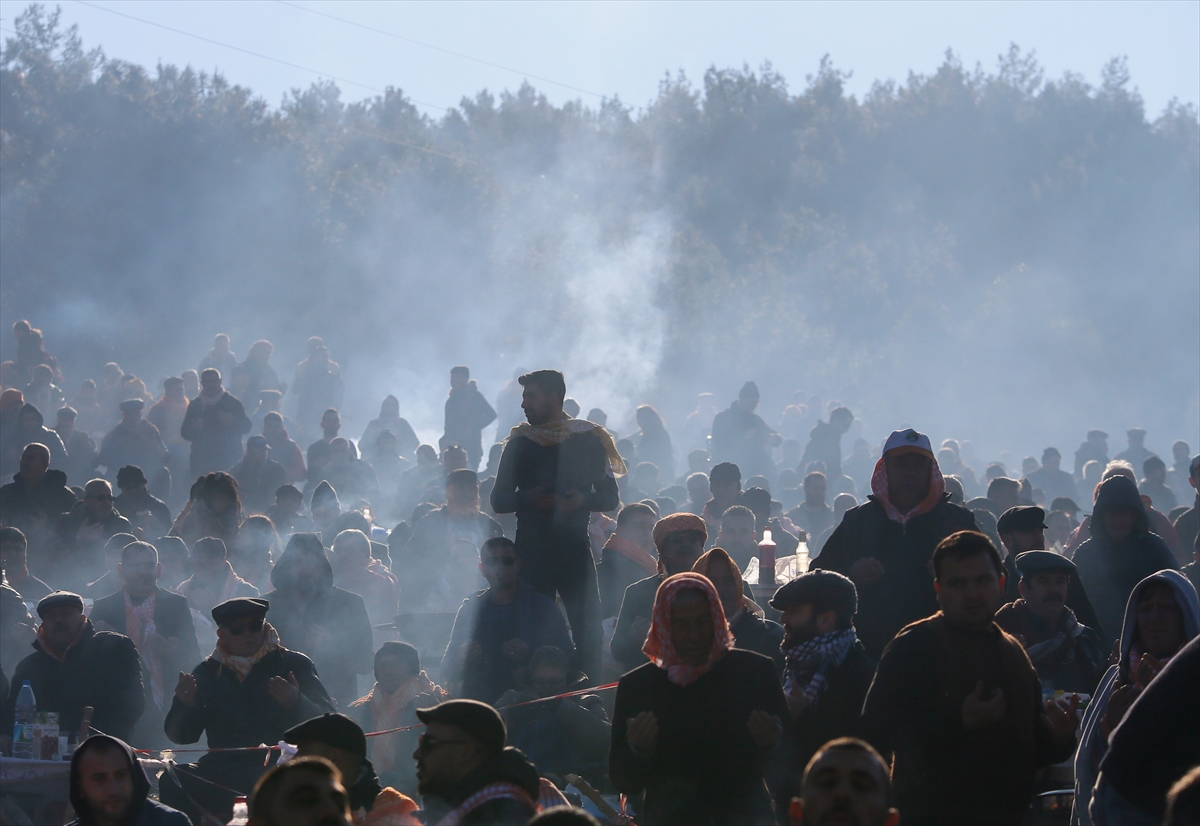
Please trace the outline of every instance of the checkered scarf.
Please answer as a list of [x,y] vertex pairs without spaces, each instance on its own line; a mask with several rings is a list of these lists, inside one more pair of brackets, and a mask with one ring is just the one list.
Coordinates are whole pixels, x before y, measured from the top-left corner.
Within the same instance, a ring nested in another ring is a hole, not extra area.
[[809,700],[810,706],[814,706],[826,688],[828,673],[842,663],[857,640],[856,631],[852,628],[818,636],[789,648],[782,648],[786,661],[784,687],[785,693],[795,697],[804,696]]

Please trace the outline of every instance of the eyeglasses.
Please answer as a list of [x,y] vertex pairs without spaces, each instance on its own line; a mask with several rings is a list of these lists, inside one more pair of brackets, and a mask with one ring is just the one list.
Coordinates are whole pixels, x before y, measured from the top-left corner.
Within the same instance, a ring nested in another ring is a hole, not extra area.
[[464,740],[443,740],[435,737],[429,734],[421,734],[418,739],[418,749],[425,753],[431,752],[440,746],[445,745],[464,744],[468,742]]
[[491,567],[495,567],[502,564],[508,567],[514,566],[518,561],[516,557],[512,556],[508,556],[504,557],[491,557],[484,560],[484,564]]
[[240,623],[235,625],[227,626],[227,631],[234,636],[240,636],[245,633],[257,633],[263,629],[265,620],[261,619]]

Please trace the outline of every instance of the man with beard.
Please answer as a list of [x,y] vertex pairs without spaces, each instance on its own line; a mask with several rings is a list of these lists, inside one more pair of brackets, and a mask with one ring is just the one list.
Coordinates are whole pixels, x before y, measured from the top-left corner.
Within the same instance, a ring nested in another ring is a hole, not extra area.
[[150,784],[132,749],[123,741],[107,735],[95,735],[82,743],[71,758],[70,799],[77,818],[67,826],[190,826],[190,821],[184,813],[149,799]]
[[[1005,566],[1006,579],[1019,583],[1021,576],[1015,561],[1021,555],[1030,551],[1047,549],[1045,533],[1047,529],[1045,511],[1037,506],[1018,505],[1002,513],[996,524],[996,531],[1006,551]],[[1081,623],[1099,633],[1103,631],[1087,593],[1072,566],[1072,575],[1069,579],[1066,597],[1066,607],[1073,611]],[[1006,597],[1011,601],[1018,597],[1017,589],[1009,582]]]
[[564,412],[565,382],[561,372],[544,370],[521,376],[522,404],[528,421],[513,430],[506,441],[490,500],[494,513],[517,513],[516,544],[523,562],[523,579],[551,600],[560,595],[565,604],[582,671],[593,677],[600,673],[602,639],[599,594],[588,532],[590,513],[611,511],[620,504],[615,475],[625,473],[626,467],[608,431],[585,420],[573,419]]
[[940,612],[905,627],[886,648],[864,704],[862,726],[867,738],[886,755],[892,755],[897,807],[915,824],[995,824],[1020,822],[1026,814],[1033,796],[1036,769],[1065,759],[1074,751],[1075,701],[1043,701],[1037,675],[1020,644],[993,622],[1004,593],[1004,572],[999,553],[987,537],[975,531],[959,531],[939,542],[932,559]]
[[231,817],[235,794],[249,791],[264,770],[263,752],[253,748],[263,743],[278,743],[287,729],[305,720],[335,709],[309,657],[281,646],[279,634],[264,620],[270,605],[265,599],[234,598],[212,608],[211,615],[218,628],[218,642],[212,654],[188,673],[179,673],[173,700],[163,728],[171,742],[188,746],[206,735],[210,750],[194,764],[180,765],[160,781],[161,799],[198,818],[196,803],[226,821]]
[[839,737],[859,736],[861,708],[875,673],[875,663],[866,653],[855,632],[853,621],[857,608],[857,592],[852,581],[836,572],[819,570],[805,573],[777,589],[769,605],[780,612],[784,631],[782,649],[785,660],[784,690],[792,720],[784,729],[783,752],[777,763],[776,800],[781,808],[802,790],[798,785],[802,771],[825,743]]
[[1016,566],[1020,574],[1019,590],[1021,598],[1002,607],[996,614],[996,624],[1020,641],[1038,673],[1043,689],[1092,694],[1106,668],[1106,652],[1099,634],[1093,629],[1081,624],[1066,603],[1069,583],[1076,575],[1076,568],[1070,560],[1049,551],[1029,550],[1016,556]]
[[540,783],[536,767],[517,750],[505,747],[507,732],[504,721],[493,707],[476,701],[459,699],[416,711],[418,718],[426,727],[413,754],[426,823],[494,824],[508,826],[524,825],[536,812]]
[[195,478],[216,471],[227,471],[243,456],[242,437],[250,431],[252,425],[242,402],[223,389],[221,373],[215,369],[205,369],[200,376],[201,391],[197,398],[190,401],[181,428],[181,437],[191,443],[190,464],[191,477]]
[[891,787],[889,767],[880,754],[866,742],[856,738],[844,737],[826,743],[808,763],[800,783],[803,795],[791,801],[790,826],[824,826],[828,824],[851,824],[855,826],[896,826],[899,820],[898,810],[891,806]]
[[[90,705],[94,710],[91,723],[98,729],[127,739],[145,708],[141,666],[135,646],[129,638],[115,633],[96,630],[85,615],[83,599],[75,593],[57,591],[38,601],[37,612],[42,621],[32,653],[23,659],[15,670],[0,720],[4,732],[12,733],[15,720],[15,707],[22,684],[29,680],[37,701],[37,712],[58,712],[62,731],[79,731],[84,708]],[[11,733],[0,736],[0,746],[6,754],[11,753]]]

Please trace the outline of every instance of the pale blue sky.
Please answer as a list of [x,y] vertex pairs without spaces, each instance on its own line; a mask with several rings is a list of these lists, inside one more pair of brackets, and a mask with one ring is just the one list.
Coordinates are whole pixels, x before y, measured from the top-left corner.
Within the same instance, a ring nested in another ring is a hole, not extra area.
[[[1049,78],[1070,70],[1097,85],[1101,67],[1111,56],[1124,55],[1152,118],[1174,97],[1194,103],[1200,100],[1200,1],[1159,2],[911,2],[415,2],[279,0],[63,0],[63,20],[78,24],[87,45],[102,45],[108,55],[153,67],[158,61],[219,71],[277,105],[288,88],[307,87],[318,75],[154,27],[98,8],[118,11],[364,85],[339,82],[346,100],[357,100],[389,85],[400,87],[432,116],[481,89],[515,89],[527,73],[639,105],[653,98],[662,75],[682,69],[697,83],[707,67],[757,66],[768,59],[797,91],[827,52],[838,68],[854,72],[848,89],[861,96],[877,78],[903,80],[910,72],[931,73],[951,47],[969,68],[979,62],[990,71],[1010,42],[1035,51]],[[477,59],[467,59],[312,14],[296,6],[329,14]],[[594,104],[598,98],[529,78],[556,103],[577,97]],[[0,26],[7,30],[27,3],[0,0]],[[516,72],[477,63],[497,63]]]

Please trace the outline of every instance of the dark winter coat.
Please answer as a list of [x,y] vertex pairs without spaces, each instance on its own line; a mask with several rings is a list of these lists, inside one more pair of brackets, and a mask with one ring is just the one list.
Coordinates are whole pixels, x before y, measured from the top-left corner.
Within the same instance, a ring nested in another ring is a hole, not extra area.
[[[164,695],[169,695],[178,673],[191,671],[202,659],[189,605],[186,597],[158,588],[155,595],[154,621],[156,633],[169,640],[173,638],[179,640],[179,650],[174,654],[163,657],[162,668]],[[127,634],[124,589],[95,601],[90,616],[94,620],[106,622],[116,633]],[[147,698],[151,687],[146,680]]]
[[113,632],[95,631],[90,620],[86,620],[82,636],[68,651],[62,662],[44,650],[39,642],[33,642],[34,652],[23,659],[14,672],[0,723],[6,731],[13,731],[17,696],[24,681],[30,681],[40,712],[58,712],[61,731],[78,731],[85,706],[93,706],[92,725],[100,731],[127,740],[143,712],[145,699],[140,660],[135,646],[128,637]]
[[[518,749],[508,747],[496,759],[485,764],[462,779],[450,790],[440,794],[423,796],[423,808],[426,823],[437,823],[477,792],[489,785],[503,782],[518,786],[535,804],[538,798],[540,782],[537,769]],[[522,826],[536,813],[536,809],[525,802],[507,798],[486,801],[469,812],[458,822],[464,826]]]
[[[712,669],[684,688],[671,682],[661,667],[649,662],[621,677],[616,696],[609,761],[610,778],[618,790],[630,796],[646,795],[637,823],[647,826],[682,823],[705,824],[770,824],[774,821],[764,773],[768,756],[756,748],[747,726],[752,711],[760,710],[787,720],[787,705],[772,661],[751,652],[735,649],[728,651]],[[646,710],[655,713],[659,727],[656,750],[647,755],[634,753],[627,738],[627,721]]]
[[[1149,521],[1135,483],[1125,476],[1113,476],[1101,484],[1090,521],[1091,537],[1078,548],[1073,558],[1079,577],[1094,607],[1103,630],[1105,650],[1109,650],[1120,632],[1127,601],[1136,584],[1146,577],[1163,569],[1178,570],[1178,564],[1173,554],[1162,539],[1149,531]],[[1130,508],[1139,516],[1132,534],[1118,543],[1113,540],[1106,527],[1105,514],[1114,508]]]
[[30,487],[18,472],[13,477],[13,481],[0,487],[0,521],[7,525],[19,528],[26,534],[30,533],[34,520],[40,518],[45,519],[47,527],[51,526],[56,517],[69,511],[77,501],[75,495],[67,486],[67,477],[61,470],[47,470],[37,487]]
[[[191,442],[190,461],[191,476],[195,477],[216,471],[227,471],[244,456],[242,437],[251,430],[252,424],[244,409],[243,403],[226,391],[215,403],[204,407],[199,397],[190,401],[180,432],[183,439]],[[222,423],[219,415],[223,413],[229,414],[230,420],[229,424]]]
[[810,567],[814,569],[832,570],[847,576],[856,561],[874,556],[883,565],[884,575],[877,583],[858,587],[859,607],[855,622],[859,638],[869,656],[877,658],[890,640],[904,626],[936,612],[938,608],[929,563],[936,545],[947,536],[961,530],[978,530],[970,510],[949,502],[948,497],[927,513],[911,518],[905,526],[888,518],[883,505],[872,495],[867,503],[847,511]]

